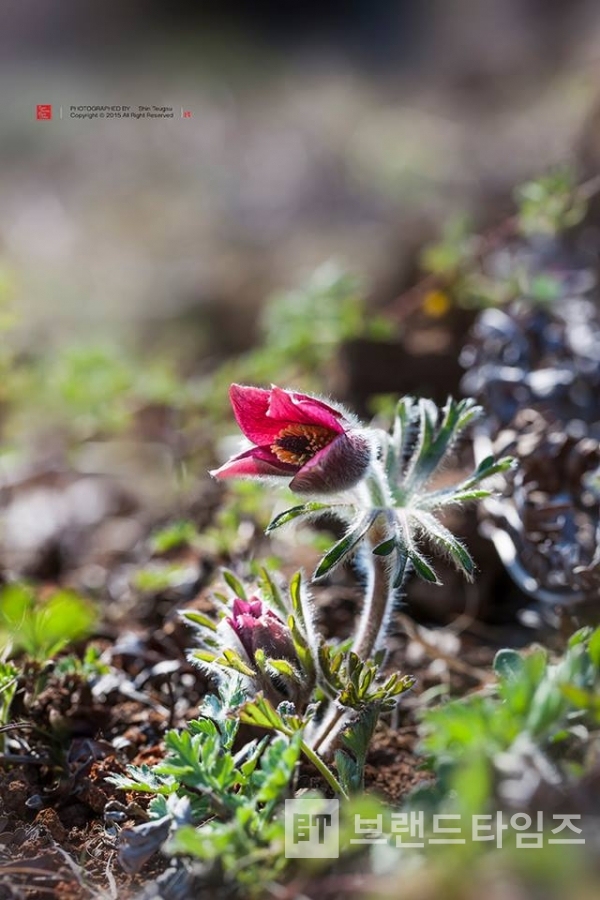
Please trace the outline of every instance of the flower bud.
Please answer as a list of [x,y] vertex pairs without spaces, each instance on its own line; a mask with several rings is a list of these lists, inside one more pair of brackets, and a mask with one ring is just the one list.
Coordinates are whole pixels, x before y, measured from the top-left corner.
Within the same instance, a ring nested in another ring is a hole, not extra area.
[[260,599],[252,598],[249,602],[236,598],[233,603],[233,614],[225,620],[234,631],[246,654],[250,663],[254,665],[256,650],[262,650],[267,659],[285,659],[297,665],[298,661],[290,631],[287,625],[269,608]]

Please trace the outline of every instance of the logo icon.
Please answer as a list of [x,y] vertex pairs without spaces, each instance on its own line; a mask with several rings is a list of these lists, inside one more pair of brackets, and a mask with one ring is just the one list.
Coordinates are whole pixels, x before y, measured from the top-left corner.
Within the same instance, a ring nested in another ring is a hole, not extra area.
[[52,104],[38,104],[36,107],[36,120],[52,120]]
[[285,858],[339,858],[339,801],[320,798],[304,798],[285,801]]

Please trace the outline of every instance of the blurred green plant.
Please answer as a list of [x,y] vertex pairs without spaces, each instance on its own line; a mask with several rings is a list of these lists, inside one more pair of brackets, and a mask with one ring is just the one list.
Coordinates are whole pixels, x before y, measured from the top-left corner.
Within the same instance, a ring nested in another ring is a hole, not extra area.
[[528,237],[539,235],[556,235],[580,223],[587,213],[587,202],[579,189],[574,171],[568,167],[561,167],[538,178],[525,183],[516,189],[515,195],[518,205],[518,225],[520,233]]
[[465,216],[458,216],[449,220],[444,227],[441,239],[425,247],[420,256],[420,264],[425,273],[435,278],[436,286],[423,295],[423,311],[429,318],[437,318],[444,315],[454,306],[471,309],[503,305],[513,298],[518,290],[517,282],[510,279],[493,277],[484,271],[481,258],[482,238],[474,233],[469,219]]
[[164,555],[179,550],[194,546],[199,541],[199,533],[194,523],[189,520],[177,520],[166,525],[162,528],[154,532],[150,539],[150,548],[153,553],[159,555]]
[[[509,649],[498,652],[494,664],[497,681],[495,687],[447,703],[422,713],[421,748],[429,767],[437,776],[435,787],[416,792],[416,804],[429,796],[438,805],[458,806],[463,814],[481,813],[501,806],[503,789],[512,780],[516,791],[521,778],[525,789],[527,767],[543,780],[547,775],[554,784],[565,784],[583,771],[583,757],[600,725],[600,628],[578,630],[570,639],[564,655],[555,663],[551,662],[547,651],[541,647],[522,653]],[[522,808],[526,808],[528,797],[522,796]]]
[[10,662],[0,662],[0,726],[7,723],[10,708],[16,689],[19,672],[18,668]]
[[458,275],[468,257],[473,253],[477,238],[472,229],[472,225],[468,216],[462,214],[451,218],[444,224],[440,240],[427,245],[422,251],[420,257],[420,264],[426,272],[449,279],[453,276]]
[[29,584],[18,582],[4,586],[0,591],[0,655],[3,659],[23,653],[32,660],[42,663],[55,656],[69,644],[87,637],[92,633],[97,618],[95,609],[90,602],[71,590],[59,590],[46,597],[40,597]]
[[11,413],[7,430],[18,437],[31,428],[49,423],[60,428],[74,440],[84,440],[93,437],[120,434],[130,425],[136,412],[148,404],[164,404],[176,411],[193,407],[194,399],[190,385],[177,375],[175,361],[164,357],[148,359],[132,348],[128,348],[117,339],[111,343],[96,341],[69,343],[39,357],[25,359],[11,372]]
[[330,261],[319,267],[303,287],[276,293],[267,301],[262,320],[262,329],[265,347],[291,357],[308,369],[329,363],[332,350],[343,341],[358,337],[366,337],[374,339],[386,339],[393,335],[393,325],[388,319],[375,314],[367,314],[364,297],[364,289],[359,279]]
[[[543,303],[552,302],[561,295],[561,282],[549,272],[537,271],[530,261],[504,253],[504,260],[499,267],[490,266],[489,261],[499,244],[502,251],[506,250],[504,239],[498,242],[496,234],[480,236],[474,233],[468,216],[459,215],[450,219],[443,228],[441,238],[422,249],[419,262],[425,273],[434,278],[436,285],[423,294],[423,313],[432,318],[442,317],[453,305],[468,309],[504,305],[524,294],[532,301]],[[542,237],[556,237],[581,222],[587,212],[587,199],[577,183],[575,172],[564,166],[516,188],[517,215],[515,220],[509,220],[500,227],[499,235],[508,238],[518,233],[530,241]]]
[[138,569],[131,576],[131,584],[133,588],[142,593],[149,594],[159,593],[173,589],[189,583],[195,579],[195,573],[190,566],[184,563],[172,562],[154,562]]
[[93,645],[88,645],[83,653],[83,657],[73,654],[69,654],[58,659],[54,668],[54,674],[60,677],[77,676],[86,681],[91,681],[103,675],[108,674],[111,670],[110,665],[102,660],[102,653],[100,649]]
[[[10,712],[13,700],[17,689],[19,669],[10,662],[0,662],[0,729],[10,721]],[[6,740],[4,732],[0,731],[0,752],[4,752]]]

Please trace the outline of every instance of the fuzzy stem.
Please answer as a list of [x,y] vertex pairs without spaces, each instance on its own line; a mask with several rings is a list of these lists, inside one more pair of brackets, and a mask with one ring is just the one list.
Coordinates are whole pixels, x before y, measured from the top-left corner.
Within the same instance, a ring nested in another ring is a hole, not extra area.
[[311,743],[314,750],[318,750],[321,753],[327,753],[329,750],[333,741],[344,727],[349,716],[349,711],[335,706],[330,706],[314,738]]
[[[366,596],[359,622],[357,627],[352,649],[361,659],[366,660],[377,650],[384,637],[391,612],[395,591],[392,585],[392,571],[386,558],[377,556],[372,553],[372,548],[378,541],[381,535],[369,540],[365,556],[369,569]],[[327,712],[311,743],[314,749],[318,749],[321,754],[327,754],[339,734],[353,717],[353,711],[332,706]]]
[[[352,649],[363,660],[369,659],[378,648],[385,634],[395,594],[392,582],[393,578],[393,569],[388,558],[376,555],[372,551],[378,544],[389,536],[379,517],[366,536],[364,557],[368,568],[368,576],[366,593],[362,611],[355,633]],[[366,482],[372,504],[381,508],[384,515],[384,510],[389,507],[391,500],[391,489],[383,466],[378,459],[372,466]]]
[[[364,604],[356,629],[352,649],[361,659],[367,660],[376,652],[384,638],[396,592],[392,583],[393,571],[387,558],[373,554],[373,549],[389,535],[376,519],[365,540],[364,558],[367,568],[367,579]],[[319,749],[319,753],[328,753],[336,738],[353,716],[352,711],[332,706],[327,712],[311,743],[314,749]],[[365,482],[372,507],[380,507],[383,513],[390,501],[390,488],[382,466],[378,461],[373,467]]]
[[377,556],[367,551],[369,570],[368,590],[356,631],[352,649],[361,659],[366,660],[377,650],[385,634],[395,594],[391,581],[392,575],[389,560],[385,557]]

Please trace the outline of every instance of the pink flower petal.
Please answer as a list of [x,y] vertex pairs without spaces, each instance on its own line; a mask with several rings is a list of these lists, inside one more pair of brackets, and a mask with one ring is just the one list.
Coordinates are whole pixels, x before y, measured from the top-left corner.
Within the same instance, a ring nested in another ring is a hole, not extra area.
[[259,445],[270,445],[281,430],[281,424],[268,416],[271,393],[272,391],[243,385],[232,384],[229,391],[230,398],[235,417],[241,430],[248,439]]
[[269,390],[234,384],[230,388],[230,397],[235,417],[244,435],[258,445],[271,445],[286,425],[296,423],[307,425],[320,425],[340,434],[344,431],[343,414],[321,401],[303,394],[286,391],[274,386]]
[[213,477],[221,479],[244,476],[270,476],[289,477],[297,471],[297,467],[282,462],[266,447],[256,447],[234,457],[218,468],[209,472]]
[[268,416],[280,422],[282,426],[288,423],[296,423],[308,425],[314,424],[323,426],[330,429],[336,433],[343,433],[344,429],[343,424],[339,421],[342,417],[341,413],[324,403],[306,395],[287,392],[273,385],[270,399]]
[[233,617],[234,619],[245,614],[249,614],[258,618],[262,613],[263,609],[263,605],[261,600],[255,597],[251,598],[249,602],[236,597],[233,602]]

